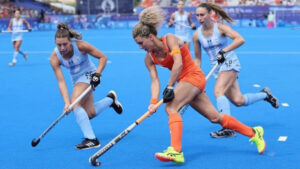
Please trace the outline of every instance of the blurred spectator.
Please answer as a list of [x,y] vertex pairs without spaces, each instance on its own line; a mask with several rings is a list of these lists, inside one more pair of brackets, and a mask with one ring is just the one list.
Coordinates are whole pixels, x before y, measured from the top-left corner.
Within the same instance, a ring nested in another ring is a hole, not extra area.
[[267,28],[274,28],[275,17],[273,12],[271,11],[270,10],[267,18]]
[[229,5],[227,0],[224,0],[223,3],[224,6],[228,6]]
[[289,5],[287,6],[297,5],[296,0],[282,0],[281,3],[283,5]]
[[256,5],[256,1],[254,0],[247,0],[246,3],[247,6],[255,6]]
[[86,29],[88,29],[88,25],[87,22],[88,20],[86,15],[81,15],[80,19],[80,23],[81,23],[83,28]]
[[148,7],[153,6],[154,2],[153,4],[153,0],[143,0],[139,6],[142,7]]
[[237,6],[239,4],[239,0],[226,0],[226,2],[223,2],[227,5],[225,6]]
[[197,7],[201,2],[200,0],[192,0],[189,5],[189,6],[193,7]]
[[171,0],[171,5],[176,7],[179,1],[180,0]]
[[41,8],[40,15],[40,22],[45,22],[45,11],[42,9]]
[[16,9],[20,9],[20,11],[22,14],[22,16],[27,17],[37,17],[38,15],[38,11],[31,9],[27,9],[23,7],[14,5],[14,4],[7,2],[3,2],[1,3],[0,4],[0,18],[7,18],[12,17],[14,12]]
[[172,1],[170,0],[157,0],[156,4],[160,6],[161,7],[167,7],[172,6]]
[[248,0],[240,0],[239,5],[246,5],[246,1]]
[[274,0],[276,6],[277,5],[281,5],[282,1],[281,3],[281,0]]

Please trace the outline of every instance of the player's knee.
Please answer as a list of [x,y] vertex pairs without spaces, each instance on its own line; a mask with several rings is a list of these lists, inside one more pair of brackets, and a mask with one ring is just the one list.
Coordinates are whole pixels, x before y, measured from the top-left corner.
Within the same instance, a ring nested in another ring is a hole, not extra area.
[[219,114],[216,116],[209,117],[209,121],[212,123],[220,123],[221,117]]
[[165,110],[168,114],[173,113],[177,111],[176,109],[170,106],[166,105],[165,108]]
[[220,89],[215,89],[214,92],[215,97],[217,98],[221,96],[224,96],[224,91]]
[[238,106],[243,106],[245,103],[245,99],[243,97],[240,97],[232,99],[232,102],[234,105],[240,107]]
[[96,111],[89,110],[88,112],[87,110],[87,112],[89,119],[94,119],[92,118],[96,117]]

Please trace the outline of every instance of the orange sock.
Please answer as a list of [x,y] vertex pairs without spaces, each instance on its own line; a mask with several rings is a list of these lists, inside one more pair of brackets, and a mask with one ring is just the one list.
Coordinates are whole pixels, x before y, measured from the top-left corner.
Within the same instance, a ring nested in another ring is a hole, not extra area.
[[223,118],[221,123],[222,127],[230,129],[238,132],[242,134],[251,138],[251,137],[255,136],[255,134],[252,128],[240,122],[233,117],[229,115],[225,114]]
[[171,145],[177,152],[181,152],[182,146],[181,142],[182,138],[183,122],[179,113],[170,113],[169,116],[169,124],[171,139]]

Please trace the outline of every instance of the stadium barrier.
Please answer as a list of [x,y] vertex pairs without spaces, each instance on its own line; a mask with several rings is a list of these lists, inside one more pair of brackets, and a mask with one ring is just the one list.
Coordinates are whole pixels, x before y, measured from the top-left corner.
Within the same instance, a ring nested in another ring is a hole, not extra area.
[[[38,18],[26,18],[31,24],[33,30],[47,31],[52,30],[56,30],[56,25],[61,22],[67,23],[71,28],[78,29],[129,29],[133,28],[138,21],[138,15],[144,8],[136,8],[136,14],[127,14],[123,15],[117,14],[110,14],[88,15],[49,15],[45,16],[45,22],[41,23]],[[228,13],[235,21],[232,26],[237,27],[267,27],[267,19],[269,11],[271,11],[274,13],[275,23],[275,27],[296,27],[300,25],[300,6],[227,6],[223,8],[228,12]],[[9,18],[0,18],[0,30],[6,30],[9,22]],[[195,7],[189,7],[184,10],[191,12],[194,23],[199,24],[196,20],[195,13]],[[169,17],[172,12],[176,11],[177,8],[174,7],[164,8],[164,10],[168,13],[167,17]],[[166,27],[166,23],[164,26]]]

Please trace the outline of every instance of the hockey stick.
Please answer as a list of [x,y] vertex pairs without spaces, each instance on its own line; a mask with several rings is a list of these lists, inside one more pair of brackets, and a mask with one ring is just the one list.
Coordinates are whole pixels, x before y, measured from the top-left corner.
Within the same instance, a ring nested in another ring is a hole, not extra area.
[[[219,64],[218,63],[215,65],[214,66],[211,70],[207,75],[205,79],[206,79],[206,82],[208,80],[215,71],[217,68]],[[188,109],[189,105],[187,104],[183,106],[179,111],[179,112],[181,115],[185,113],[184,112]]]
[[[34,138],[31,143],[32,147],[35,147],[46,134],[61,120],[66,114],[65,110],[54,122],[52,122],[50,126],[36,139]],[[93,88],[90,86],[84,91],[83,92],[78,98],[74,99],[76,100],[68,107],[72,109],[89,91]]]
[[183,24],[178,22],[174,22],[175,24],[186,28],[193,29],[191,26]]
[[[146,118],[151,115],[149,111],[148,111],[138,119],[127,128],[123,131],[107,144],[102,148],[95,153],[89,158],[89,162],[94,166],[99,166],[102,164],[97,159],[101,156],[123,138],[139,124]],[[155,106],[157,108],[163,103],[163,99],[159,101]]]
[[29,30],[25,30],[11,31],[4,30],[0,31],[0,33],[20,33],[31,32]]

